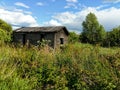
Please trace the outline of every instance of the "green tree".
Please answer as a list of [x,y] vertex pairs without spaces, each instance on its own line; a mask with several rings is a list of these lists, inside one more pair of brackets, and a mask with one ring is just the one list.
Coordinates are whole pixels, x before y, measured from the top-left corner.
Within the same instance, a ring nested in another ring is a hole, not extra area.
[[119,46],[120,48],[120,25],[119,27],[113,28],[112,31],[108,32],[107,31],[107,35],[106,38],[104,42],[104,46],[110,46],[108,47]]
[[11,40],[12,29],[11,25],[10,25],[4,21],[0,19],[0,41],[3,42],[7,42]]
[[83,28],[83,31],[80,36],[80,38],[81,42],[85,43],[96,44],[98,43],[101,44],[105,38],[105,31],[103,26],[99,24],[99,23],[96,16],[94,15],[96,14],[90,13],[86,16],[85,22],[84,20],[82,24]]
[[10,25],[4,21],[0,19],[0,28],[10,33],[12,32],[12,28],[11,25]]
[[74,43],[79,41],[79,35],[74,32],[70,32],[69,37],[69,43]]

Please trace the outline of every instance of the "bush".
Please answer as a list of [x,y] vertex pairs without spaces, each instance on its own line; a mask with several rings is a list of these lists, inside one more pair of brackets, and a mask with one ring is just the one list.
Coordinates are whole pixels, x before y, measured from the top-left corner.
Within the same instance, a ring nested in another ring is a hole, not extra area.
[[2,43],[6,42],[10,42],[11,40],[12,28],[9,24],[4,21],[0,19],[0,42]]
[[2,43],[6,42],[10,42],[11,38],[11,36],[7,34],[7,32],[1,29],[0,30],[0,42]]
[[69,37],[68,36],[69,43],[72,43],[79,42],[79,35],[78,35],[74,32],[70,32]]
[[119,70],[120,62],[120,49],[118,48],[111,49],[103,48],[96,46],[94,47],[88,44],[84,44],[76,43],[74,44],[70,44],[66,45],[64,49],[60,50],[52,51],[46,50],[45,47],[41,49],[35,47],[29,48],[24,47],[22,48],[19,47],[15,48],[7,45],[3,46],[0,46],[0,65],[1,63],[0,70],[0,89],[3,90],[8,90],[9,88],[13,90],[119,90],[120,80],[120,74]]
[[106,38],[104,42],[104,46],[111,47],[117,47],[115,46],[120,47],[120,27],[116,27],[118,28],[114,28],[112,31],[108,32],[107,31],[107,35]]

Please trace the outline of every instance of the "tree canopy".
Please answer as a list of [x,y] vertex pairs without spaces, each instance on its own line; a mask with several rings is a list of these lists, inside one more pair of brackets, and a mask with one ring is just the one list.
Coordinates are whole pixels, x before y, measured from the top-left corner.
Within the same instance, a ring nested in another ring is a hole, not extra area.
[[12,28],[11,25],[10,25],[1,19],[0,20],[0,28],[8,32],[12,32]]
[[112,31],[107,32],[107,34],[106,38],[104,42],[104,46],[111,47],[116,46],[120,47],[120,25],[119,27],[113,28]]
[[10,41],[12,32],[12,28],[11,25],[10,25],[4,21],[0,19],[0,41],[4,42],[5,40],[5,42]]
[[105,36],[105,31],[103,26],[99,24],[99,23],[96,16],[94,15],[96,14],[90,13],[86,16],[85,22],[84,20],[82,24],[83,28],[83,32],[81,34],[80,39],[82,41],[80,42],[93,44],[100,43],[104,40]]
[[74,32],[70,32],[69,37],[69,41],[70,43],[74,43],[79,41],[79,35],[78,35]]

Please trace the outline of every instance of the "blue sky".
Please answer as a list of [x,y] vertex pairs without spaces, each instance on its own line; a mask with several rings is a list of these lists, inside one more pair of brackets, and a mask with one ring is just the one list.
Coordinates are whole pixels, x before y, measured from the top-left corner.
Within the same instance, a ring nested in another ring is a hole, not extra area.
[[[69,31],[74,31],[78,33],[79,33],[83,30],[82,29],[81,23],[85,20],[86,15],[90,12],[95,13],[95,14],[97,17],[99,22],[104,26],[107,31],[111,29],[120,25],[120,0],[0,0],[0,18],[4,20],[12,25],[26,26],[65,26],[67,27]],[[13,26],[13,28],[17,28],[14,26]]]

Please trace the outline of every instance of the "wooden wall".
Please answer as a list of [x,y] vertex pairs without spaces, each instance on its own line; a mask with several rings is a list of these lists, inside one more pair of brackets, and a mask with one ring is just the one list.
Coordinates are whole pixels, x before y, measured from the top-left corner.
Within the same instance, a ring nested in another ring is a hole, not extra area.
[[26,33],[19,33],[15,32],[13,35],[13,42],[21,43],[22,44],[26,44],[27,42],[31,43],[29,44],[38,45],[38,41],[41,41],[41,37],[42,38],[45,40],[49,40],[50,42],[49,41],[49,46],[52,46],[50,47],[55,48],[60,47],[61,43],[61,42],[60,38],[63,38],[63,42],[65,42],[62,44],[66,44],[68,41],[68,37],[65,33],[64,30],[60,30],[59,32],[48,32],[44,33],[46,32],[42,33],[37,32],[35,33],[36,32]]

